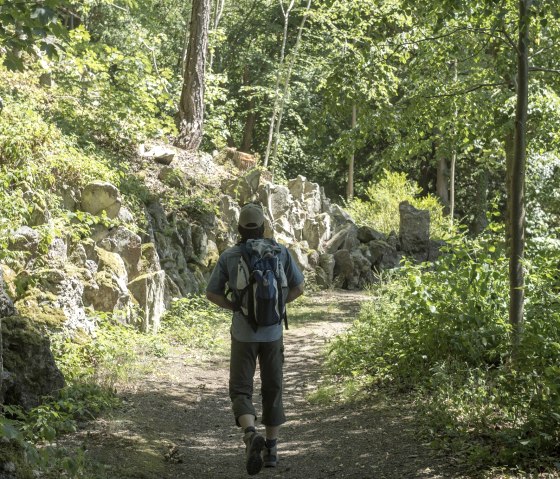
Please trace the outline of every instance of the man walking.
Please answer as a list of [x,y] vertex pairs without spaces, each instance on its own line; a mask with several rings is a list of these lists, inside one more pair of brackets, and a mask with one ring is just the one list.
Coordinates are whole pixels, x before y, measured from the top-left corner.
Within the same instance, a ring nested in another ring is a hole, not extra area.
[[[241,208],[238,225],[241,241],[221,254],[207,286],[206,295],[209,300],[219,306],[233,311],[231,331],[231,347],[229,393],[236,422],[244,431],[243,439],[246,446],[246,467],[249,475],[257,474],[263,467],[275,467],[278,461],[277,442],[279,428],[285,421],[282,399],[283,366],[284,356],[282,319],[285,315],[284,307],[303,293],[304,278],[286,248],[269,239],[264,239],[264,216],[261,204],[249,203]],[[242,266],[251,262],[251,255],[255,252],[278,258],[279,274],[274,276],[278,281],[278,302],[275,308],[280,320],[274,324],[268,325],[259,324],[263,310],[250,303],[260,301],[249,297],[253,292],[253,284],[244,288],[243,276],[251,276],[250,265]],[[262,423],[265,427],[266,439],[255,430],[256,412],[252,401],[254,376],[257,358],[260,366],[262,403]],[[258,312],[250,315],[250,310]],[[231,298],[225,290],[232,293]]]

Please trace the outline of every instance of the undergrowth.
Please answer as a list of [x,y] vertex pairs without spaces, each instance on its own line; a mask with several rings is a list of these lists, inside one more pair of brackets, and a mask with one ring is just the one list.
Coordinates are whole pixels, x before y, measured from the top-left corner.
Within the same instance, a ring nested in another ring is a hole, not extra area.
[[451,242],[447,250],[433,266],[406,264],[396,276],[379,285],[371,302],[366,303],[353,327],[335,341],[330,349],[328,364],[335,377],[353,379],[391,390],[412,392],[423,414],[425,430],[433,445],[456,454],[475,467],[503,467],[515,470],[538,470],[557,467],[560,455],[560,281],[557,268],[560,260],[558,249],[541,250],[531,247],[527,256],[526,301],[524,331],[517,362],[512,355],[510,327],[508,320],[508,267],[503,242],[496,240],[497,234],[488,234],[475,240],[460,237]]

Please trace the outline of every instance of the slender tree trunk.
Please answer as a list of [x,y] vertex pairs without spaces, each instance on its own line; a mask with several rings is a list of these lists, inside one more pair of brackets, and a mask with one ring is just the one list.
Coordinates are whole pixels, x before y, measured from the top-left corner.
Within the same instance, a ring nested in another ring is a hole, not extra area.
[[281,71],[284,63],[285,50],[287,39],[289,20],[289,15],[294,5],[295,0],[290,0],[288,7],[284,10],[283,1],[280,0],[280,6],[281,6],[284,18],[284,24],[283,37],[279,60],[274,92],[275,95],[273,107],[269,128],[269,132],[267,146],[263,163],[265,169],[268,165],[272,144],[273,137],[278,109],[279,104],[280,82]]
[[190,27],[190,34],[179,111],[179,132],[176,142],[177,146],[190,150],[197,150],[202,140],[204,112],[204,82],[206,59],[208,43],[208,31],[210,15],[210,0],[193,0]]
[[[248,98],[247,110],[247,114],[244,127],[242,141],[239,150],[245,152],[250,152],[251,147],[252,145],[254,128],[256,123],[256,119],[255,102],[254,98],[251,94]],[[249,67],[247,65],[244,67],[243,78],[243,85],[246,87],[250,85]]]
[[[225,2],[225,0],[216,0],[214,10],[213,26],[211,30],[215,31],[217,30],[222,16]],[[214,51],[213,47],[210,51],[209,60],[209,70],[212,71],[212,69],[214,58]]]
[[283,94],[280,98],[280,102],[278,110],[278,118],[275,127],[274,146],[272,154],[272,160],[276,160],[277,151],[280,138],[280,128],[285,105],[289,99],[289,84],[294,65],[297,58],[297,55],[301,41],[303,29],[305,25],[311,4],[312,0],[308,0],[305,14],[299,27],[295,45],[294,46],[284,84]]
[[436,188],[437,194],[444,206],[448,207],[449,203],[449,170],[447,160],[444,156],[439,153],[439,145],[437,150],[439,158],[438,163],[437,171]]
[[[355,148],[352,148],[352,152],[349,158],[348,171],[347,194],[347,200],[349,201],[353,199],[354,193],[354,170],[355,152]],[[351,127],[353,131],[356,127],[357,119],[357,107],[355,102],[352,107],[352,114]]]
[[[453,138],[453,148],[451,156],[451,160],[449,180],[450,186],[450,196],[449,200],[450,212],[449,210],[450,220],[452,226],[454,222],[455,206],[455,181],[456,171],[457,149],[457,137],[457,128],[458,110],[455,97],[454,99],[454,115]],[[454,65],[454,83],[457,83],[458,72],[457,65],[457,61],[455,58]]]
[[517,358],[523,325],[524,299],[524,277],[523,264],[525,241],[525,181],[526,159],[526,128],[528,104],[528,52],[531,0],[520,0],[519,5],[518,69],[517,78],[517,100],[515,118],[514,152],[511,173],[510,206],[511,246],[509,270],[510,278],[510,300],[509,317],[513,332],[512,343],[513,358]]

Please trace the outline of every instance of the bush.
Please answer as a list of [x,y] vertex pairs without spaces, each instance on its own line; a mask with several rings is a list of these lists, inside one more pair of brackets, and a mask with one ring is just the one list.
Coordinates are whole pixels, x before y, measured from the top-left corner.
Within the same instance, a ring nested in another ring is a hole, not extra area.
[[402,173],[395,173],[385,170],[385,176],[377,183],[371,183],[366,190],[367,200],[356,198],[348,202],[345,207],[359,225],[365,225],[387,234],[393,231],[399,232],[399,203],[407,201],[416,208],[430,211],[431,227],[431,237],[436,238],[446,238],[450,236],[451,229],[449,220],[443,217],[443,208],[438,199],[430,194],[424,197],[418,197],[422,190],[417,184],[407,179],[406,174]]
[[366,376],[378,384],[414,391],[424,408],[435,443],[457,445],[476,463],[491,463],[499,465],[550,465],[553,457],[560,452],[560,386],[557,379],[560,372],[560,295],[558,268],[560,255],[558,251],[531,251],[526,288],[525,328],[518,361],[512,359],[508,315],[508,265],[501,242],[487,236],[476,240],[456,239],[434,267],[406,265],[394,280],[379,287],[376,298],[364,306],[358,319],[348,333],[336,340],[330,351],[329,364],[334,374],[357,377]]

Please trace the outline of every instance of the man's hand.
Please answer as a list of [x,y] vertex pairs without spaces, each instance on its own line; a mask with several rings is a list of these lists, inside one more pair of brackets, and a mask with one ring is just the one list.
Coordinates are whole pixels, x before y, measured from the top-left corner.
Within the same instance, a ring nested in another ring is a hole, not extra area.
[[290,289],[289,288],[288,294],[286,299],[286,303],[290,303],[303,294],[304,290],[304,284],[302,281],[302,283]]

